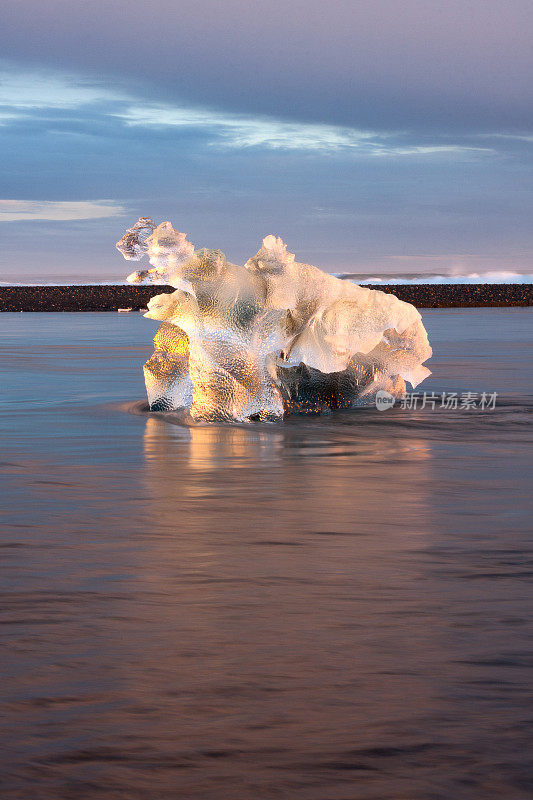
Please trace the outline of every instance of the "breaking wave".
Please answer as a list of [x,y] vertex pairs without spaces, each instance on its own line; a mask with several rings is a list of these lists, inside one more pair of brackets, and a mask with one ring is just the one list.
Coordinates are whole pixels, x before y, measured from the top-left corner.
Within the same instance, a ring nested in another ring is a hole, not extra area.
[[[511,271],[488,271],[486,272],[474,272],[461,275],[452,275],[425,273],[384,273],[380,274],[370,273],[334,273],[334,277],[344,280],[348,280],[361,285],[411,285],[424,284],[437,285],[499,284],[533,284],[533,275]],[[59,276],[55,279],[49,277],[45,279],[32,276],[26,280],[0,280],[0,286],[102,286],[129,285],[125,278],[95,280],[93,276],[86,278],[79,275]]]
[[350,273],[336,274],[339,278],[352,281],[361,285],[394,285],[441,284],[445,285],[492,284],[533,284],[533,275],[509,271],[489,271],[480,273],[475,272],[462,275],[449,275],[422,273],[412,274],[384,274],[379,276],[357,273]]

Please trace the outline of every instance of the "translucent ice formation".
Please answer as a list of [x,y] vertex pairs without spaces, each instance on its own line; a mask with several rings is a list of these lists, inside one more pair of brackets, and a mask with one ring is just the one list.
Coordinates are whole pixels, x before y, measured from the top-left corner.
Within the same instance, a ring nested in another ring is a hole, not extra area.
[[318,412],[335,408],[347,408],[371,402],[379,388],[398,395],[405,391],[405,380],[414,387],[431,373],[422,364],[432,353],[418,310],[392,295],[341,280],[310,265],[296,262],[282,240],[271,235],[264,238],[261,249],[243,267],[229,263],[220,250],[198,250],[167,221],[156,227],[151,218],[141,218],[116,245],[127,260],[138,260],[147,255],[152,268],[133,272],[127,279],[132,282],[148,281],[171,284],[176,291],[151,298],[145,316],[162,322],[154,339],[155,352],[143,368],[151,410],[189,409],[194,420],[278,420],[290,412]]

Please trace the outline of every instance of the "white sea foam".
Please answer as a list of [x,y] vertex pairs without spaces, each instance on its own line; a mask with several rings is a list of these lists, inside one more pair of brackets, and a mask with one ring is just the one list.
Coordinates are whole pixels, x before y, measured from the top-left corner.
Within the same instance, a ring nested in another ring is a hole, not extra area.
[[425,284],[440,285],[497,284],[533,284],[533,275],[509,271],[488,271],[479,273],[475,272],[462,275],[449,275],[425,273],[409,274],[395,274],[391,273],[379,275],[370,275],[366,273],[345,273],[336,275],[343,279],[352,281],[361,285],[412,285]]
[[[437,285],[500,284],[533,284],[533,275],[511,271],[488,271],[486,272],[474,272],[462,275],[451,275],[427,273],[383,273],[379,274],[371,273],[334,273],[335,277],[362,285],[411,285],[426,284]],[[131,282],[124,278],[95,280],[93,276],[88,277],[73,274],[72,276],[61,275],[56,278],[51,277],[43,278],[32,276],[25,280],[0,280],[0,286],[98,286],[127,285]]]

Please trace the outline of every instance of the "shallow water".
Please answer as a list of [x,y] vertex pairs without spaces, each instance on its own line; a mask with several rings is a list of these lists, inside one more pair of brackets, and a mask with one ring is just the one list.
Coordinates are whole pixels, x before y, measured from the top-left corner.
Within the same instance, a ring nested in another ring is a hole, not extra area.
[[435,352],[426,391],[499,392],[495,411],[369,409],[271,425],[182,427],[171,416],[145,414],[141,365],[150,352],[151,323],[136,314],[0,314],[3,506],[0,616],[3,640],[2,800],[93,800],[275,800],[517,800],[531,796],[533,784],[527,756],[532,715],[526,691],[531,663],[531,444],[533,312],[529,309],[430,310],[423,314]]

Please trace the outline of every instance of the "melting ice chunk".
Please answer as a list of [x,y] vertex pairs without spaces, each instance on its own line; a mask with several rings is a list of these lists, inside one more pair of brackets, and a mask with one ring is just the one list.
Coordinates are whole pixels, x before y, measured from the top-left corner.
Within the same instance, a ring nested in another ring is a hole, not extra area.
[[415,386],[431,372],[422,364],[432,353],[419,311],[392,295],[341,280],[310,265],[297,262],[281,239],[267,235],[258,253],[241,266],[231,264],[219,250],[195,250],[193,245],[167,221],[156,227],[151,218],[141,218],[116,245],[125,258],[139,260],[146,254],[153,268],[131,274],[128,279],[137,282],[145,279],[170,284],[176,291],[151,298],[146,316],[163,321],[154,340],[156,350],[144,369],[150,407],[156,411],[187,407],[195,420],[276,420],[293,411],[319,411],[324,408],[345,408],[368,402],[380,388],[397,395],[405,391],[405,380]]

